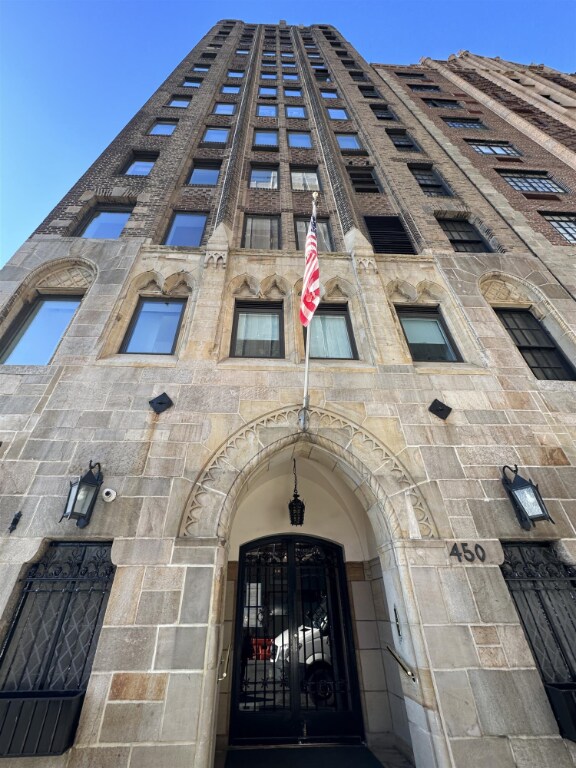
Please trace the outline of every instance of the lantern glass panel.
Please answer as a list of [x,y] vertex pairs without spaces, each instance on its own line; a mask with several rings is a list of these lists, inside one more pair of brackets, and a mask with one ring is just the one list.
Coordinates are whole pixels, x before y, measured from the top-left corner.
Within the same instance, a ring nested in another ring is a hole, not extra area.
[[542,519],[546,517],[543,513],[543,511],[535,489],[531,486],[527,486],[523,488],[514,489],[513,492],[518,502],[522,507],[529,518],[533,520],[538,519]]

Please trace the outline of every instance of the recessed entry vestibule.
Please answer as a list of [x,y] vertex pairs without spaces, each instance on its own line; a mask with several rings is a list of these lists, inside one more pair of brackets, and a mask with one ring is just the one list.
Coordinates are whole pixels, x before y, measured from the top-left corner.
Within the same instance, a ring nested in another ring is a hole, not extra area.
[[[399,648],[393,603],[386,599],[385,581],[399,585],[397,568],[383,569],[372,526],[350,479],[335,462],[303,442],[282,449],[253,471],[239,495],[230,534],[224,624],[223,657],[228,658],[227,675],[219,682],[217,741],[219,745],[366,741],[371,747],[395,747],[411,758],[411,740],[400,668],[386,647]],[[292,457],[297,461],[298,490],[306,505],[303,527],[290,527],[288,504],[293,491]]]

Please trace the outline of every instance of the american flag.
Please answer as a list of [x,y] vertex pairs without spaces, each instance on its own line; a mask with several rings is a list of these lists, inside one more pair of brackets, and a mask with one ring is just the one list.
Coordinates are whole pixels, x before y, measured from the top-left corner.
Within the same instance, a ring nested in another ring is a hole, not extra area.
[[314,204],[306,239],[305,250],[305,269],[302,290],[300,308],[300,321],[304,328],[308,326],[320,301],[319,263],[318,259],[317,242],[316,205]]

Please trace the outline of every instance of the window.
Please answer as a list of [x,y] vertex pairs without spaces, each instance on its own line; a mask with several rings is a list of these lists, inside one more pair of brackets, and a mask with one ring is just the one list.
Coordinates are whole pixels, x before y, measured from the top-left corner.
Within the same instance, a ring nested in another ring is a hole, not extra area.
[[220,90],[221,93],[226,94],[239,94],[241,89],[240,86],[224,85],[223,85]]
[[444,232],[450,241],[454,250],[458,252],[491,252],[492,248],[488,244],[473,225],[465,219],[437,219]]
[[331,120],[349,120],[348,115],[345,109],[335,108],[328,108],[328,114]]
[[445,99],[429,99],[427,98],[423,100],[426,105],[432,108],[457,109],[463,108],[459,102],[455,100]]
[[380,193],[380,188],[372,168],[348,167],[347,169],[355,192],[360,193]]
[[393,216],[365,216],[365,222],[375,253],[396,254],[415,254],[416,252],[412,243],[405,230],[399,217]]
[[141,297],[120,350],[121,353],[138,354],[161,354],[170,355],[174,353],[186,299],[146,298]]
[[250,188],[265,189],[278,189],[278,166],[253,166],[251,170],[250,180],[249,184]]
[[283,69],[289,69],[296,68],[296,64],[292,62],[282,62],[282,65]]
[[157,120],[151,127],[149,131],[149,135],[172,135],[177,126],[177,121],[169,121]]
[[198,72],[208,72],[210,67],[209,65],[194,65],[193,70],[191,71]]
[[288,146],[294,148],[311,148],[312,146],[311,134],[308,132],[298,132],[290,131],[287,133],[288,141]]
[[375,104],[370,106],[375,116],[379,120],[396,120],[396,116],[389,107],[385,104],[381,104],[377,105]]
[[271,358],[279,359],[284,357],[283,307],[281,302],[249,302],[236,300],[235,306],[230,357]]
[[427,77],[424,73],[412,72],[406,71],[408,72],[394,72],[397,77],[408,79],[427,79]]
[[547,213],[539,212],[563,238],[569,242],[576,243],[576,213]]
[[258,93],[259,97],[276,97],[277,93],[277,88],[273,87],[260,87]]
[[541,323],[537,320],[529,310],[515,309],[495,309],[496,314],[508,332],[516,346],[536,378],[543,380],[576,380],[576,373]]
[[310,325],[311,336],[310,341],[310,357],[321,359],[357,359],[358,355],[354,341],[351,323],[347,304],[320,303],[314,315],[313,321]]
[[435,92],[439,92],[442,90],[439,86],[431,84],[412,84],[408,87],[414,92],[429,92],[433,91]]
[[284,73],[283,75],[283,79],[285,82],[292,81],[298,81],[300,77],[296,74],[292,74]]
[[475,118],[460,118],[456,119],[450,118],[442,118],[446,124],[450,127],[457,128],[468,128],[474,130],[487,130],[487,126],[480,121],[479,119]]
[[238,70],[228,70],[227,75],[228,78],[243,78],[244,76],[244,71]]
[[494,142],[490,141],[482,141],[467,139],[465,139],[469,146],[477,152],[481,154],[494,155],[519,156],[522,154],[515,146],[505,141]]
[[207,214],[201,213],[176,212],[173,217],[171,225],[164,241],[164,245],[195,247],[200,246],[207,218]]
[[249,49],[241,48],[237,49],[236,50],[236,54],[239,55],[248,55],[249,53]]
[[276,131],[254,130],[254,146],[259,147],[278,147],[278,132]]
[[498,171],[504,180],[514,189],[521,192],[532,192],[553,193],[558,192],[565,193],[567,190],[551,178],[546,172],[534,171]]
[[213,110],[213,114],[226,115],[234,115],[236,108],[236,103],[216,103]]
[[265,57],[275,57],[275,52],[273,51],[266,50],[262,52],[262,55]]
[[108,239],[115,239],[119,237],[131,214],[131,209],[97,209],[94,213],[89,221],[80,234],[83,238]]
[[338,94],[336,90],[326,90],[324,89],[320,91],[322,98],[329,99],[335,99],[339,98]]
[[216,186],[218,182],[220,170],[220,163],[205,161],[195,161],[193,169],[188,182],[189,185],[204,186]]
[[293,190],[300,191],[316,191],[320,190],[318,175],[316,169],[293,169],[291,171],[291,185]]
[[24,315],[17,319],[15,328],[10,330],[6,344],[2,344],[2,351],[0,355],[0,363],[7,365],[45,365],[49,363],[55,352],[71,320],[81,301],[82,296],[39,296],[27,310]]
[[276,80],[277,76],[276,72],[262,72],[260,76],[262,80]]
[[149,175],[153,167],[158,156],[157,154],[143,153],[134,153],[133,157],[125,168],[124,175],[145,176]]
[[[329,252],[333,251],[333,247],[330,229],[328,221],[319,219],[317,222],[317,246],[318,252]],[[297,249],[304,251],[310,219],[302,217],[295,219]]]
[[215,144],[226,144],[228,137],[229,133],[229,129],[225,128],[207,128],[202,139],[202,143]]
[[420,149],[407,131],[400,129],[387,129],[387,133],[395,147],[400,151],[412,151],[419,152]]
[[281,52],[281,57],[284,58],[290,58],[290,59],[294,58],[294,53],[290,52]]
[[362,150],[362,147],[359,141],[357,134],[353,134],[336,134],[336,138],[340,149],[344,151],[348,150],[349,151]]
[[255,249],[269,249],[276,250],[280,248],[280,224],[278,216],[255,216],[247,215],[245,218],[245,223],[243,247]]
[[371,86],[358,86],[360,92],[364,98],[381,98],[381,96],[378,92],[375,87]]
[[420,186],[425,195],[430,196],[452,196],[451,192],[447,187],[440,175],[432,167],[410,166],[410,170],[416,180]]
[[412,359],[418,361],[459,362],[461,359],[455,346],[451,339],[440,312],[439,308],[429,308],[419,307],[405,308],[395,307],[409,347]]
[[173,96],[167,106],[177,108],[187,108],[192,100],[187,97],[177,96]]
[[301,106],[286,106],[285,109],[287,118],[299,118],[301,119],[306,118],[306,112],[305,107]]
[[276,105],[272,104],[258,104],[256,113],[258,117],[276,118],[278,113],[278,109]]
[[315,73],[315,77],[317,82],[322,83],[331,83],[332,81],[331,77],[329,75],[320,73]]
[[301,89],[288,88],[284,88],[284,94],[286,98],[301,98],[302,94],[302,93]]
[[203,81],[199,78],[185,78],[182,84],[183,87],[187,87],[198,88],[200,87]]
[[366,81],[367,77],[365,73],[361,71],[357,71],[351,70],[349,74],[352,80],[358,82]]

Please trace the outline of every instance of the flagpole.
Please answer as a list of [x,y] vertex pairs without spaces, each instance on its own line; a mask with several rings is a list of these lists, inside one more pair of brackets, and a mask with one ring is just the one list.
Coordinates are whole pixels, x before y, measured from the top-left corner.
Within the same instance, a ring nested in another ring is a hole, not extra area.
[[[313,315],[308,324],[306,336],[305,351],[305,367],[304,378],[303,401],[302,407],[298,413],[298,422],[301,430],[305,432],[308,430],[309,422],[309,395],[308,391],[309,373],[310,346],[311,340],[311,327]],[[312,195],[313,199],[313,218],[316,219],[316,203],[318,194],[315,190]]]

